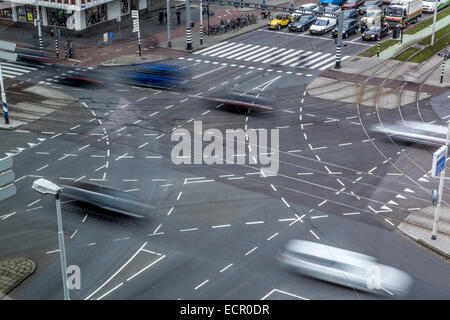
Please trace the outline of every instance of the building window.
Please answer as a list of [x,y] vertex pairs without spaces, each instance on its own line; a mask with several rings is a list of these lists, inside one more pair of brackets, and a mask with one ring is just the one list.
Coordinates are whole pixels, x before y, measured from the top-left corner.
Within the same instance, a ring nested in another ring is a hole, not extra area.
[[59,27],[67,27],[66,23],[68,16],[65,10],[62,10],[54,8],[46,8],[47,12],[47,17],[49,26],[50,25],[55,25]]
[[34,6],[24,5],[26,6],[18,6],[16,7],[18,16],[18,21],[22,21],[26,22],[33,23],[36,16],[36,10]]
[[0,16],[1,18],[5,18],[12,19],[12,10],[11,8],[8,8],[0,10]]
[[105,21],[107,20],[106,5],[107,4],[101,4],[103,5],[96,6],[85,10],[86,25],[88,26]]
[[127,0],[121,0],[121,11],[122,15],[128,14],[130,11],[129,1]]

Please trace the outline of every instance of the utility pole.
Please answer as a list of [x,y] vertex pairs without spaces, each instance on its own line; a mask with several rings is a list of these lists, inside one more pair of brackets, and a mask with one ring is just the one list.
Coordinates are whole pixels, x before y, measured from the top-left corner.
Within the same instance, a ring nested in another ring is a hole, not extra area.
[[341,69],[341,63],[342,47],[343,31],[344,11],[340,11],[342,12],[339,12],[338,31],[338,35],[336,45],[336,58],[335,69]]
[[203,43],[203,16],[202,18],[203,14],[202,5],[202,0],[200,0],[200,45],[204,44]]
[[54,24],[54,29],[55,45],[56,53],[56,57],[59,58],[59,52],[58,43],[58,39],[59,33],[56,27],[56,24]]
[[443,62],[441,72],[440,83],[443,83],[443,80],[445,72],[445,66],[448,52],[447,47],[448,47],[448,43],[446,43],[445,51],[443,57]]
[[209,4],[208,2],[207,7],[207,22],[208,26],[207,33],[209,37],[210,24],[209,15],[210,17]]
[[434,12],[433,23],[432,32],[431,43],[431,47],[435,46],[434,45],[435,29],[436,22],[437,16],[437,8],[439,3],[438,2],[437,0],[435,3],[434,1],[435,5]]
[[171,48],[171,25],[170,8],[170,0],[167,0],[166,4],[167,16],[167,25],[168,43],[168,47]]
[[187,43],[186,48],[187,50],[191,50],[193,49],[192,44],[192,39],[191,24],[190,5],[190,1],[188,0],[186,0],[186,41]]
[[133,19],[133,28],[132,32],[137,32],[138,42],[138,51],[140,57],[141,55],[141,43],[140,34],[139,15],[139,10],[132,10],[131,15]]
[[6,96],[4,88],[3,77],[2,73],[1,64],[0,65],[0,80],[1,90],[1,94],[3,109],[5,124],[8,125],[9,123],[8,107],[7,106]]
[[447,150],[445,152],[445,156],[444,167],[441,172],[440,175],[440,179],[438,195],[438,200],[437,205],[435,209],[433,225],[431,240],[436,240],[437,236],[438,224],[441,205],[442,196],[445,177],[445,173],[446,161],[448,153],[448,147],[450,132],[450,121],[448,121],[448,129],[446,137],[446,142],[445,146],[447,146]]
[[43,50],[43,46],[42,33],[41,26],[40,21],[41,23],[40,17],[40,13],[38,4],[38,0],[35,0],[37,15],[37,19],[35,19],[35,23],[37,23],[38,31],[39,42],[39,46],[41,53]]

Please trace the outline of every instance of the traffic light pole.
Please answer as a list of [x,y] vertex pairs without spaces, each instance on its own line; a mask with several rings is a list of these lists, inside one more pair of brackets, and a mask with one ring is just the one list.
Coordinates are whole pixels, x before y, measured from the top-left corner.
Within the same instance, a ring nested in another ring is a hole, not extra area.
[[170,0],[167,0],[166,4],[167,16],[167,23],[168,41],[168,47],[171,48],[171,26],[170,9]]
[[200,0],[200,45],[204,44],[203,43],[203,19],[202,0]]
[[36,21],[38,29],[39,45],[40,50],[42,53],[43,49],[43,44],[42,35],[41,24],[39,8],[38,4],[38,0],[35,0],[36,9],[37,13],[37,17]]
[[193,49],[192,44],[192,40],[191,21],[190,4],[190,0],[186,0],[186,48],[187,50],[191,50]]

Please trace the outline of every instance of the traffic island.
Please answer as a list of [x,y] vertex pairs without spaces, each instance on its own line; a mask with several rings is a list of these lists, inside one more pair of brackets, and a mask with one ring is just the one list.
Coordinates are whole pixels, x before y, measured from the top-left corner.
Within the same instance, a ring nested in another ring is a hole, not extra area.
[[6,299],[6,295],[10,292],[35,271],[36,267],[35,263],[31,260],[24,258],[18,258],[4,261],[0,261],[0,299]]
[[22,125],[26,123],[25,122],[17,120],[11,119],[9,120],[9,124],[5,124],[4,118],[2,119],[0,119],[0,130],[14,130],[18,128]]
[[441,207],[438,226],[437,239],[432,241],[431,237],[432,229],[433,228],[434,214],[435,207],[431,206],[426,208],[412,212],[402,223],[397,226],[399,230],[412,239],[425,246],[450,259],[450,207]]

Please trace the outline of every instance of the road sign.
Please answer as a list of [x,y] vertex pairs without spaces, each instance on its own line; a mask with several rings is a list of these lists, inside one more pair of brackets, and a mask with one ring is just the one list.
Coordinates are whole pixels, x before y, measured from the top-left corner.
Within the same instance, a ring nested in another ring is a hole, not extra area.
[[114,33],[113,32],[109,32],[108,37],[110,38],[108,39],[113,39],[114,37]]
[[443,146],[437,150],[433,155],[433,159],[432,166],[431,175],[434,177],[439,175],[441,171],[445,168],[446,160],[447,146]]
[[139,16],[139,11],[137,10],[132,10],[131,13],[131,17],[134,18],[138,18]]
[[138,32],[139,30],[139,21],[138,19],[134,19],[133,22],[133,28],[132,32]]
[[108,32],[107,32],[103,34],[103,42],[106,43],[108,42]]

